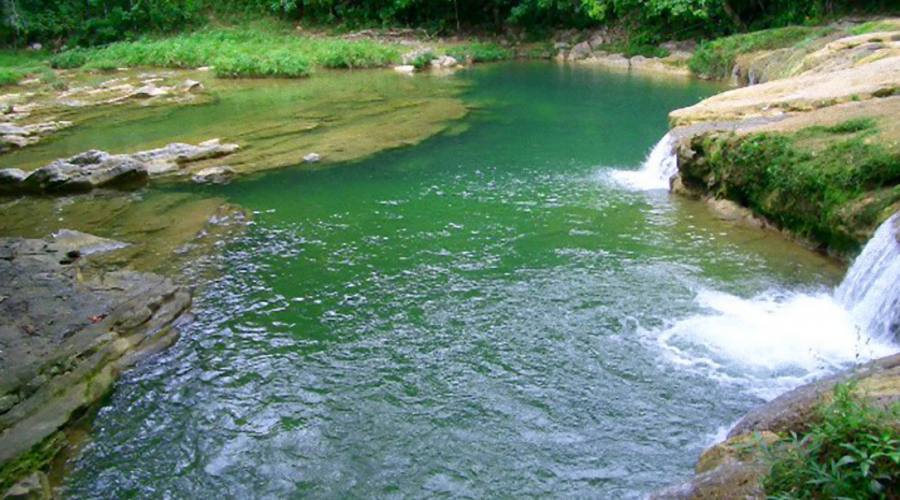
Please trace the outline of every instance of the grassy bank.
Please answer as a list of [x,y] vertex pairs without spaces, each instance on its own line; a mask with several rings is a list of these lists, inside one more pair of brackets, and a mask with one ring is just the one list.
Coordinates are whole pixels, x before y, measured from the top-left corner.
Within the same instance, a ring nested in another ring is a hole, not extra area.
[[685,158],[680,167],[684,185],[691,189],[734,201],[749,208],[778,225],[806,238],[820,243],[832,251],[845,254],[856,250],[886,214],[900,206],[900,153],[895,142],[877,139],[879,125],[875,120],[856,119],[828,127],[811,127],[790,134],[716,135],[695,137],[690,145],[696,154],[693,159]]
[[384,66],[399,60],[400,50],[397,46],[370,41],[349,41],[340,39],[299,36],[283,27],[270,25],[262,28],[216,28],[162,38],[144,38],[130,42],[120,42],[101,47],[71,50],[52,56],[51,61],[53,67],[66,69],[82,67],[89,70],[103,70],[124,67],[147,66],[173,68],[192,68],[212,65],[219,77],[260,77],[267,76],[300,77],[309,75],[315,68],[367,68]]

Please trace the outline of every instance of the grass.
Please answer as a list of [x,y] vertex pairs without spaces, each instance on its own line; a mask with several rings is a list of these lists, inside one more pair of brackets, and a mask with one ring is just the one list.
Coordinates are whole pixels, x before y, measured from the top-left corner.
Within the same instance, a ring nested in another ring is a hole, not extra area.
[[850,253],[858,248],[866,228],[876,225],[884,211],[900,202],[900,152],[897,147],[871,139],[878,131],[874,121],[867,119],[854,119],[829,127],[812,127],[790,134],[718,135],[696,138],[692,145],[704,162],[687,162],[682,167],[685,182],[708,190],[717,197],[730,199],[750,208],[782,227],[818,242],[838,253]]
[[120,42],[97,48],[75,49],[58,54],[51,59],[52,67],[98,69],[149,66],[175,68],[193,68],[213,65],[218,77],[306,77],[316,68],[363,68],[384,66],[399,60],[399,50],[393,46],[370,41],[350,41],[335,39],[301,37],[283,28],[214,28],[165,38],[145,38],[130,42]]
[[514,55],[513,51],[493,42],[474,42],[461,45],[457,45],[447,49],[447,54],[460,61],[469,60],[473,62],[494,62],[511,59]]
[[885,32],[900,31],[900,22],[894,21],[879,20],[877,21],[872,21],[861,24],[848,30],[851,35],[859,35],[877,32]]
[[40,51],[24,51],[0,50],[0,86],[7,85],[13,85],[18,83],[27,76],[36,74],[43,79],[48,79],[47,73],[52,74],[46,63],[47,53]]
[[763,483],[768,498],[785,499],[854,498],[896,498],[900,493],[900,435],[897,424],[900,414],[900,404],[886,410],[873,408],[853,392],[851,385],[840,385],[835,388],[833,400],[819,409],[819,421],[802,437],[795,434],[768,449],[770,471]]
[[689,67],[695,74],[711,78],[725,78],[730,75],[738,56],[756,51],[771,50],[789,47],[808,42],[832,32],[833,28],[821,27],[790,26],[782,28],[777,28],[730,36],[702,43],[689,61]]

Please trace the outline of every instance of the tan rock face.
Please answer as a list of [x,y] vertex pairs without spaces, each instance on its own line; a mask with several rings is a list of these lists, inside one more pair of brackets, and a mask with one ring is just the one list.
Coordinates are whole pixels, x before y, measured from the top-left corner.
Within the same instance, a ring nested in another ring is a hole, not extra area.
[[670,121],[673,126],[685,126],[706,122],[736,121],[754,118],[779,118],[788,113],[810,111],[852,101],[891,96],[900,89],[900,56],[894,56],[858,66],[827,73],[809,73],[801,76],[733,90],[719,94],[690,107],[670,112]]

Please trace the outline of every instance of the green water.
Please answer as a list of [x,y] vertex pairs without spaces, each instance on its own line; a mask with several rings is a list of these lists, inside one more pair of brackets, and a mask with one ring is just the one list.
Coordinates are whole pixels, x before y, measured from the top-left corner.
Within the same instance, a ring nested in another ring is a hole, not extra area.
[[[247,234],[222,249],[222,254],[188,270],[199,285],[195,318],[175,347],[126,375],[96,419],[92,440],[73,462],[64,492],[73,497],[295,497],[340,498],[399,497],[636,497],[689,475],[698,453],[718,432],[760,401],[766,389],[811,375],[806,368],[750,366],[695,345],[679,345],[703,362],[684,365],[670,357],[659,333],[675,320],[703,313],[695,298],[704,289],[750,297],[763,292],[827,292],[841,274],[831,263],[773,235],[717,221],[702,204],[673,198],[664,192],[631,192],[607,180],[612,168],[635,168],[666,129],[666,113],[716,91],[699,83],[664,83],[594,70],[543,64],[481,66],[454,77],[472,83],[465,99],[478,110],[466,117],[466,130],[338,168],[314,171],[287,169],[216,188],[170,187],[197,196],[217,196],[254,212]],[[222,271],[217,279],[203,282],[207,265]]]

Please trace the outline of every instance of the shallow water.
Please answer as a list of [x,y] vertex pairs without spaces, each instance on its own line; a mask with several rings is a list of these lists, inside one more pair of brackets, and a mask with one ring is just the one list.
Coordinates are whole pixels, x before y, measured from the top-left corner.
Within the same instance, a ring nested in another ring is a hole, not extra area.
[[[820,348],[815,336],[801,331],[790,345],[804,356],[768,356],[777,339],[746,326],[759,310],[800,307],[802,315],[821,310],[802,301],[830,293],[843,271],[832,263],[776,236],[718,221],[702,204],[674,198],[663,191],[628,191],[609,179],[613,169],[635,168],[666,130],[666,112],[712,94],[716,88],[697,83],[660,82],[595,70],[540,64],[482,66],[454,77],[473,83],[465,99],[479,110],[465,120],[466,129],[344,167],[315,171],[288,169],[218,188],[170,187],[170,191],[222,198],[255,212],[253,225],[215,260],[188,270],[199,279],[206,264],[222,270],[219,279],[201,285],[196,302],[197,318],[174,348],[126,375],[97,417],[92,441],[74,462],[65,489],[72,497],[207,497],[421,497],[570,496],[610,498],[636,497],[689,475],[700,450],[743,413],[779,391],[853,362],[855,353]],[[838,332],[843,347],[871,357],[871,346]]]

